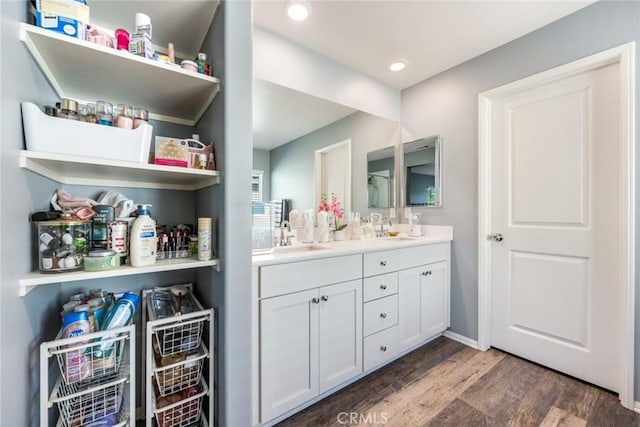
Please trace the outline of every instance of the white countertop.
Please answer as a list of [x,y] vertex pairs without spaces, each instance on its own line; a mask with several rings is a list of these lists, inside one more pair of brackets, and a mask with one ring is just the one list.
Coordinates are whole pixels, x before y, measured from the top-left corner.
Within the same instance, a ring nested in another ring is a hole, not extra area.
[[453,226],[423,226],[423,236],[419,237],[408,236],[406,232],[407,228],[405,224],[398,224],[391,229],[401,231],[396,237],[371,238],[355,240],[333,241],[326,243],[297,244],[292,246],[278,247],[271,253],[252,256],[252,266],[258,266],[300,261],[310,259],[318,259],[350,254],[371,252],[437,243],[453,241]]

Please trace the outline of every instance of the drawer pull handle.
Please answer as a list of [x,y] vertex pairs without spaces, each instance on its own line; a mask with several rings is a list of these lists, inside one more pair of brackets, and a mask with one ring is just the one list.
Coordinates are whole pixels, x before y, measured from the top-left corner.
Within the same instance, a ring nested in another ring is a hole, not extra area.
[[427,276],[432,274],[432,271],[429,270],[427,271],[422,272],[422,275]]
[[380,284],[380,288],[381,290],[385,290],[387,289],[387,285],[383,284],[381,286]]
[[383,320],[384,319],[387,317],[387,314],[385,313],[381,313],[380,316]]
[[315,297],[313,298],[312,298],[311,302],[315,304],[319,304],[320,301],[319,298]]
[[387,347],[385,346],[381,346],[380,349],[382,352],[386,352],[387,351]]
[[388,264],[387,263],[386,261],[380,261],[380,266],[384,267]]
[[321,295],[321,300],[326,302],[327,300],[328,302],[329,297],[327,295],[323,295],[322,297]]

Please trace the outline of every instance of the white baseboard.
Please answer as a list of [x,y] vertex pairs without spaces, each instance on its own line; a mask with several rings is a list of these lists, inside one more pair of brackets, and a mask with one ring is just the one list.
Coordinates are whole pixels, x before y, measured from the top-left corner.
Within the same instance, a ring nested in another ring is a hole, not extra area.
[[[469,338],[456,333],[449,330],[447,330],[442,334],[446,337],[459,342],[470,347],[475,349],[479,349],[477,340],[473,340]],[[638,408],[637,404],[635,408]]]
[[634,411],[637,413],[640,413],[640,401],[635,401],[634,407]]

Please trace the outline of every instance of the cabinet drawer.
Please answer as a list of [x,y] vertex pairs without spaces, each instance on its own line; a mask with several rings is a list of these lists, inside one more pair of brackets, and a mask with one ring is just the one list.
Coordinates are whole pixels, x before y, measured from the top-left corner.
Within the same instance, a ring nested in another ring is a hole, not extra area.
[[364,336],[368,336],[377,332],[398,324],[398,298],[397,294],[369,302],[364,304]]
[[364,368],[365,372],[388,361],[396,356],[398,352],[398,327],[395,326],[365,338],[364,341]]
[[362,257],[358,254],[345,256],[273,265],[260,267],[259,273],[260,277],[260,298],[265,298],[347,281],[361,278],[362,270]]
[[414,247],[402,248],[397,249],[397,269],[404,269],[427,264],[448,260],[450,256],[449,244],[448,242]]
[[398,273],[396,272],[364,278],[364,300],[365,302],[395,294],[398,292]]
[[397,257],[395,249],[392,251],[385,251],[366,253],[363,256],[364,275],[365,277],[383,274],[398,270],[397,261],[396,262]]

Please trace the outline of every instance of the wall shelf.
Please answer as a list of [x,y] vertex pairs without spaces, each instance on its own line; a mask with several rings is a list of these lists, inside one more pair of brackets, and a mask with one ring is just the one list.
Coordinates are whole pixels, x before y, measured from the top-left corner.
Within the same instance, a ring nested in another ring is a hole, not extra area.
[[78,185],[113,186],[118,187],[160,189],[185,190],[192,191],[220,183],[220,173],[215,171],[122,161],[25,150],[21,150],[19,158],[19,166],[63,184]]
[[114,103],[123,103],[146,108],[150,113],[150,118],[175,123],[194,126],[205,112],[219,91],[220,82],[216,78],[183,70],[182,68],[132,55],[127,52],[109,48],[27,24],[20,24],[20,37],[23,41],[60,98],[69,98],[84,102],[94,102],[98,100],[105,100]]
[[207,267],[213,267],[219,272],[219,263],[218,259],[214,259],[206,261],[200,261],[194,258],[184,258],[182,259],[162,260],[153,265],[141,267],[122,266],[117,269],[104,271],[94,272],[77,271],[73,272],[44,274],[39,272],[33,272],[20,279],[19,284],[19,296],[26,296],[31,290],[38,286],[56,283],[70,282],[86,280],[126,276],[159,272],[189,269]]

